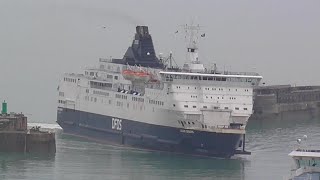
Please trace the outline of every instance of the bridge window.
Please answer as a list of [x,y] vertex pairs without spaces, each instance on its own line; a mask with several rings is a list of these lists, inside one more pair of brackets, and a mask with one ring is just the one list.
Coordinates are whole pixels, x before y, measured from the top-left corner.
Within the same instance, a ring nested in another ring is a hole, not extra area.
[[188,108],[188,105],[184,105],[185,108]]
[[235,110],[239,110],[238,106],[237,108],[236,106]]

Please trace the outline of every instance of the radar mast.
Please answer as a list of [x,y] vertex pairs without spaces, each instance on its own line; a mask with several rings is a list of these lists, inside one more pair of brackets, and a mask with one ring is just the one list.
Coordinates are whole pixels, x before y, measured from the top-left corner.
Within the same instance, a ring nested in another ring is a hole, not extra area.
[[187,42],[187,48],[186,46],[187,51],[186,56],[186,62],[183,67],[184,70],[186,71],[193,72],[197,72],[201,73],[204,72],[205,69],[203,65],[200,61],[199,58],[198,54],[199,50],[197,42],[198,42],[199,36],[200,26],[198,25],[189,25],[185,24],[187,25],[184,25],[185,34],[186,32],[185,38]]

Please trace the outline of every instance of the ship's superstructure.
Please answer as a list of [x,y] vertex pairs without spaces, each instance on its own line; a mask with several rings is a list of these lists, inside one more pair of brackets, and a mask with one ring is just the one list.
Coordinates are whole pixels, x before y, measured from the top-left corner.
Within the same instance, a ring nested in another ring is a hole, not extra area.
[[205,68],[198,58],[198,48],[194,33],[198,30],[197,26],[186,27],[186,31],[191,33],[190,41],[187,47],[187,61],[182,68],[167,66],[162,59],[156,57],[151,37],[146,26],[137,26],[134,40],[122,59],[100,59],[98,67],[85,69],[84,74],[77,74],[67,73],[62,77],[59,85],[58,114],[57,121],[66,133],[91,138],[96,140],[140,148],[181,153],[225,157],[229,157],[239,152],[237,148],[242,147],[244,153],[244,137],[247,121],[252,113],[253,103],[253,86],[258,85],[262,77],[255,73],[223,72],[218,71],[216,67],[210,68]]

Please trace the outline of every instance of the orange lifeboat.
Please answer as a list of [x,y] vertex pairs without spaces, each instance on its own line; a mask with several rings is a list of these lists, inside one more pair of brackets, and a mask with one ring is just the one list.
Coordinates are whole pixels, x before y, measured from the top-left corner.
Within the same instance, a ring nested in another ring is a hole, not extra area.
[[150,80],[151,79],[151,75],[149,73],[142,71],[125,70],[123,72],[122,70],[123,77],[128,80],[133,81],[141,81],[146,82]]
[[135,72],[134,75],[136,80],[146,82],[150,80],[150,78],[151,78],[149,73],[141,71],[137,71],[139,72]]
[[123,76],[125,79],[133,81],[135,78],[135,72],[131,70],[123,70],[122,75],[123,73]]

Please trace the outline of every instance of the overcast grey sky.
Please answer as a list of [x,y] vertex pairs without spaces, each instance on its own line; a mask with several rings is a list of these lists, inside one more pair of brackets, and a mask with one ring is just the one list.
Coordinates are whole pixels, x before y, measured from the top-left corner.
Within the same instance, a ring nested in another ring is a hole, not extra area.
[[[59,82],[59,77],[65,72],[80,72],[81,68],[97,63],[98,57],[122,57],[126,49],[131,43],[136,25],[148,25],[153,38],[157,53],[166,53],[173,51],[175,60],[182,65],[184,61],[184,43],[183,34],[174,34],[180,25],[188,23],[192,20],[203,26],[202,31],[206,33],[206,37],[201,39],[200,46],[200,59],[207,64],[215,62],[221,69],[226,68],[236,71],[250,71],[254,70],[264,76],[263,82],[273,84],[320,85],[320,0],[314,0],[189,0],[74,0],[0,0],[0,100],[9,100],[9,110],[29,114],[30,121],[41,121],[54,122],[56,118],[57,87]],[[107,25],[106,29],[100,28]]]

